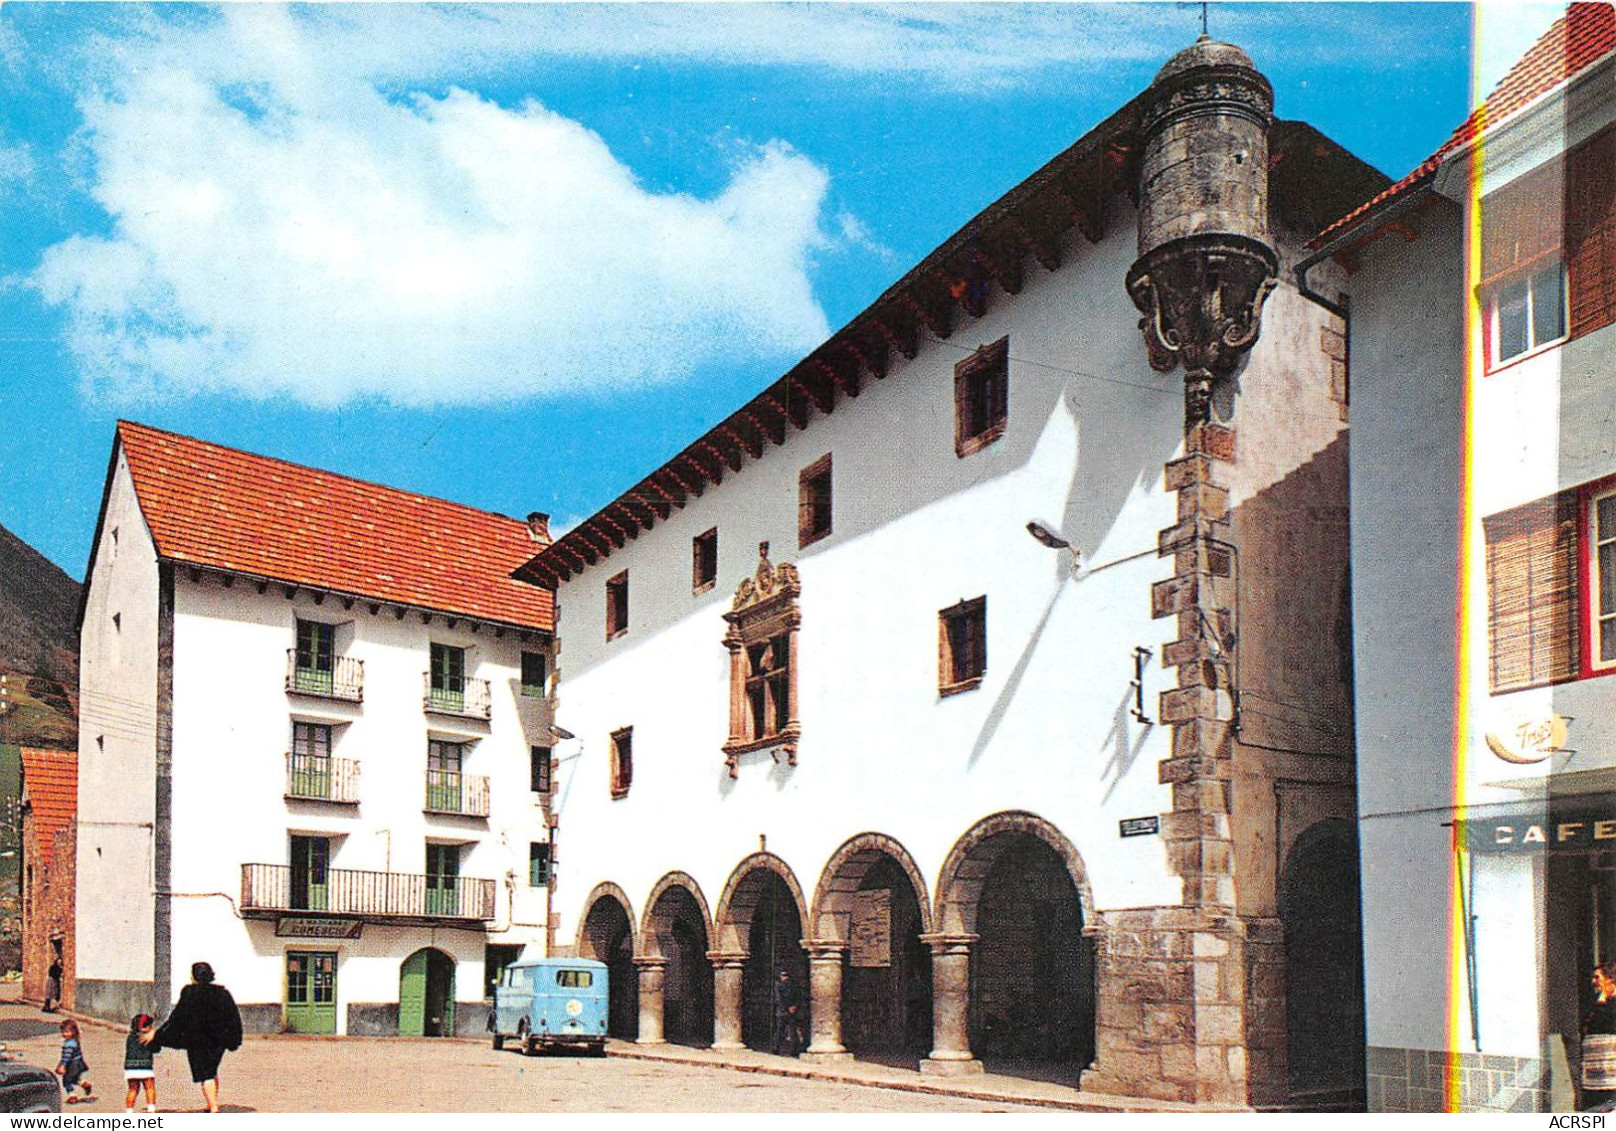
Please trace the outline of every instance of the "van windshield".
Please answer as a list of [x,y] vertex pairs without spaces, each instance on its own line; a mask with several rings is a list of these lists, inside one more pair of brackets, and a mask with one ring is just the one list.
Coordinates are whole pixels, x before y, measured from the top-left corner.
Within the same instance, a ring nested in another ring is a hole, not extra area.
[[561,969],[556,972],[556,981],[558,986],[573,988],[584,988],[592,986],[593,977],[592,971],[584,970]]

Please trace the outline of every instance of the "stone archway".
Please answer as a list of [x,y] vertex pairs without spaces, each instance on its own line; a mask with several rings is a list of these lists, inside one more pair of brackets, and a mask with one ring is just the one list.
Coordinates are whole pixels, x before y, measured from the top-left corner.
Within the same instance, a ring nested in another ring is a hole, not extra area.
[[614,883],[602,883],[591,892],[585,904],[587,910],[580,924],[576,954],[606,963],[609,971],[609,1006],[608,1031],[611,1036],[633,1040],[638,1033],[638,979],[633,960],[636,950],[633,912],[626,894]]
[[[811,1052],[834,1053],[844,1044],[854,1052],[875,1057],[908,1056],[928,1049],[932,1029],[930,951],[922,939],[932,931],[932,913],[924,881],[909,852],[897,841],[881,833],[864,833],[847,840],[827,862],[815,891],[812,916],[813,1004],[820,1021]],[[841,1023],[832,1032],[824,1023],[833,1009]]]
[[1073,843],[1050,822],[1030,812],[997,813],[977,823],[960,838],[944,861],[936,891],[937,932],[927,938],[933,947],[936,1006],[932,1059],[947,1062],[969,1062],[975,1053],[995,1061],[997,1069],[1018,1074],[1072,1076],[1093,1060],[1095,1040],[1095,971],[1093,947],[1082,931],[1094,918],[1086,868]]
[[[699,886],[693,878],[682,872],[671,872],[658,881],[648,897],[640,934],[642,952],[636,960],[640,967],[641,1013],[640,1040],[646,1042],[663,1038],[674,1043],[705,1046],[713,1039],[713,971],[707,957],[712,937],[712,917]],[[648,1031],[655,1026],[660,1028],[660,1036]]]
[[745,1046],[767,1050],[779,1044],[773,1014],[773,985],[779,970],[786,970],[795,983],[805,1033],[808,1018],[807,959],[801,945],[808,913],[800,885],[786,862],[771,853],[758,852],[739,863],[723,891],[714,925],[719,948],[710,955],[715,965],[715,1048]]
[[1281,875],[1279,909],[1284,931],[1286,1020],[1286,1053],[1291,1101],[1305,1107],[1361,1100],[1365,1094],[1365,1026],[1358,837],[1352,821],[1330,817],[1304,829],[1289,852]]

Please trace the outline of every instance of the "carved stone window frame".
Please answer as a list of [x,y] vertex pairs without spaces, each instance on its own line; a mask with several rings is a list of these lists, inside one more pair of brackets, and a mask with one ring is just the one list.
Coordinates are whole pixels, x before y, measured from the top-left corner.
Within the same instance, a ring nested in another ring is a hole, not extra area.
[[[754,576],[741,580],[733,597],[731,611],[723,615],[728,625],[723,642],[730,655],[730,710],[729,737],[722,747],[730,778],[736,778],[741,755],[768,749],[777,763],[782,759],[794,767],[800,736],[798,680],[799,657],[798,632],[801,621],[799,604],[800,582],[795,566],[785,562],[776,567],[768,558],[769,542],[759,543],[759,562]],[[783,635],[787,638],[786,700],[788,721],[775,733],[762,737],[752,737],[746,684],[750,675],[748,649],[774,640]]]

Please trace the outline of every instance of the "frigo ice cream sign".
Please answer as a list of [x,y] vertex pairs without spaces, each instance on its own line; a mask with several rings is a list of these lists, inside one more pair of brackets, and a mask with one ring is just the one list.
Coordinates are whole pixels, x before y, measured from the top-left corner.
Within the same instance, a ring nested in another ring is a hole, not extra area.
[[1501,760],[1514,765],[1528,765],[1542,762],[1566,748],[1570,718],[1551,713],[1543,716],[1524,718],[1512,715],[1500,718],[1497,724],[1485,734],[1486,743],[1493,754]]

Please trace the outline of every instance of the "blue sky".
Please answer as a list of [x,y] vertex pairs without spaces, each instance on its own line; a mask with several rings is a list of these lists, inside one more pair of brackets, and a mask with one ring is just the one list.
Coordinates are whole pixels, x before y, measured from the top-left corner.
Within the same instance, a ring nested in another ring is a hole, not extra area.
[[[1199,32],[1198,5],[866,5],[165,6],[4,4],[0,20],[0,522],[80,578],[118,416],[514,515],[545,509],[561,527],[591,513],[781,373],[967,220],[1144,87],[1160,64]],[[1212,4],[1211,33],[1244,46],[1275,85],[1278,115],[1308,121],[1393,177],[1422,160],[1465,114],[1473,84],[1495,79],[1554,15],[1544,6],[1491,9],[1478,52],[1467,4]]]

